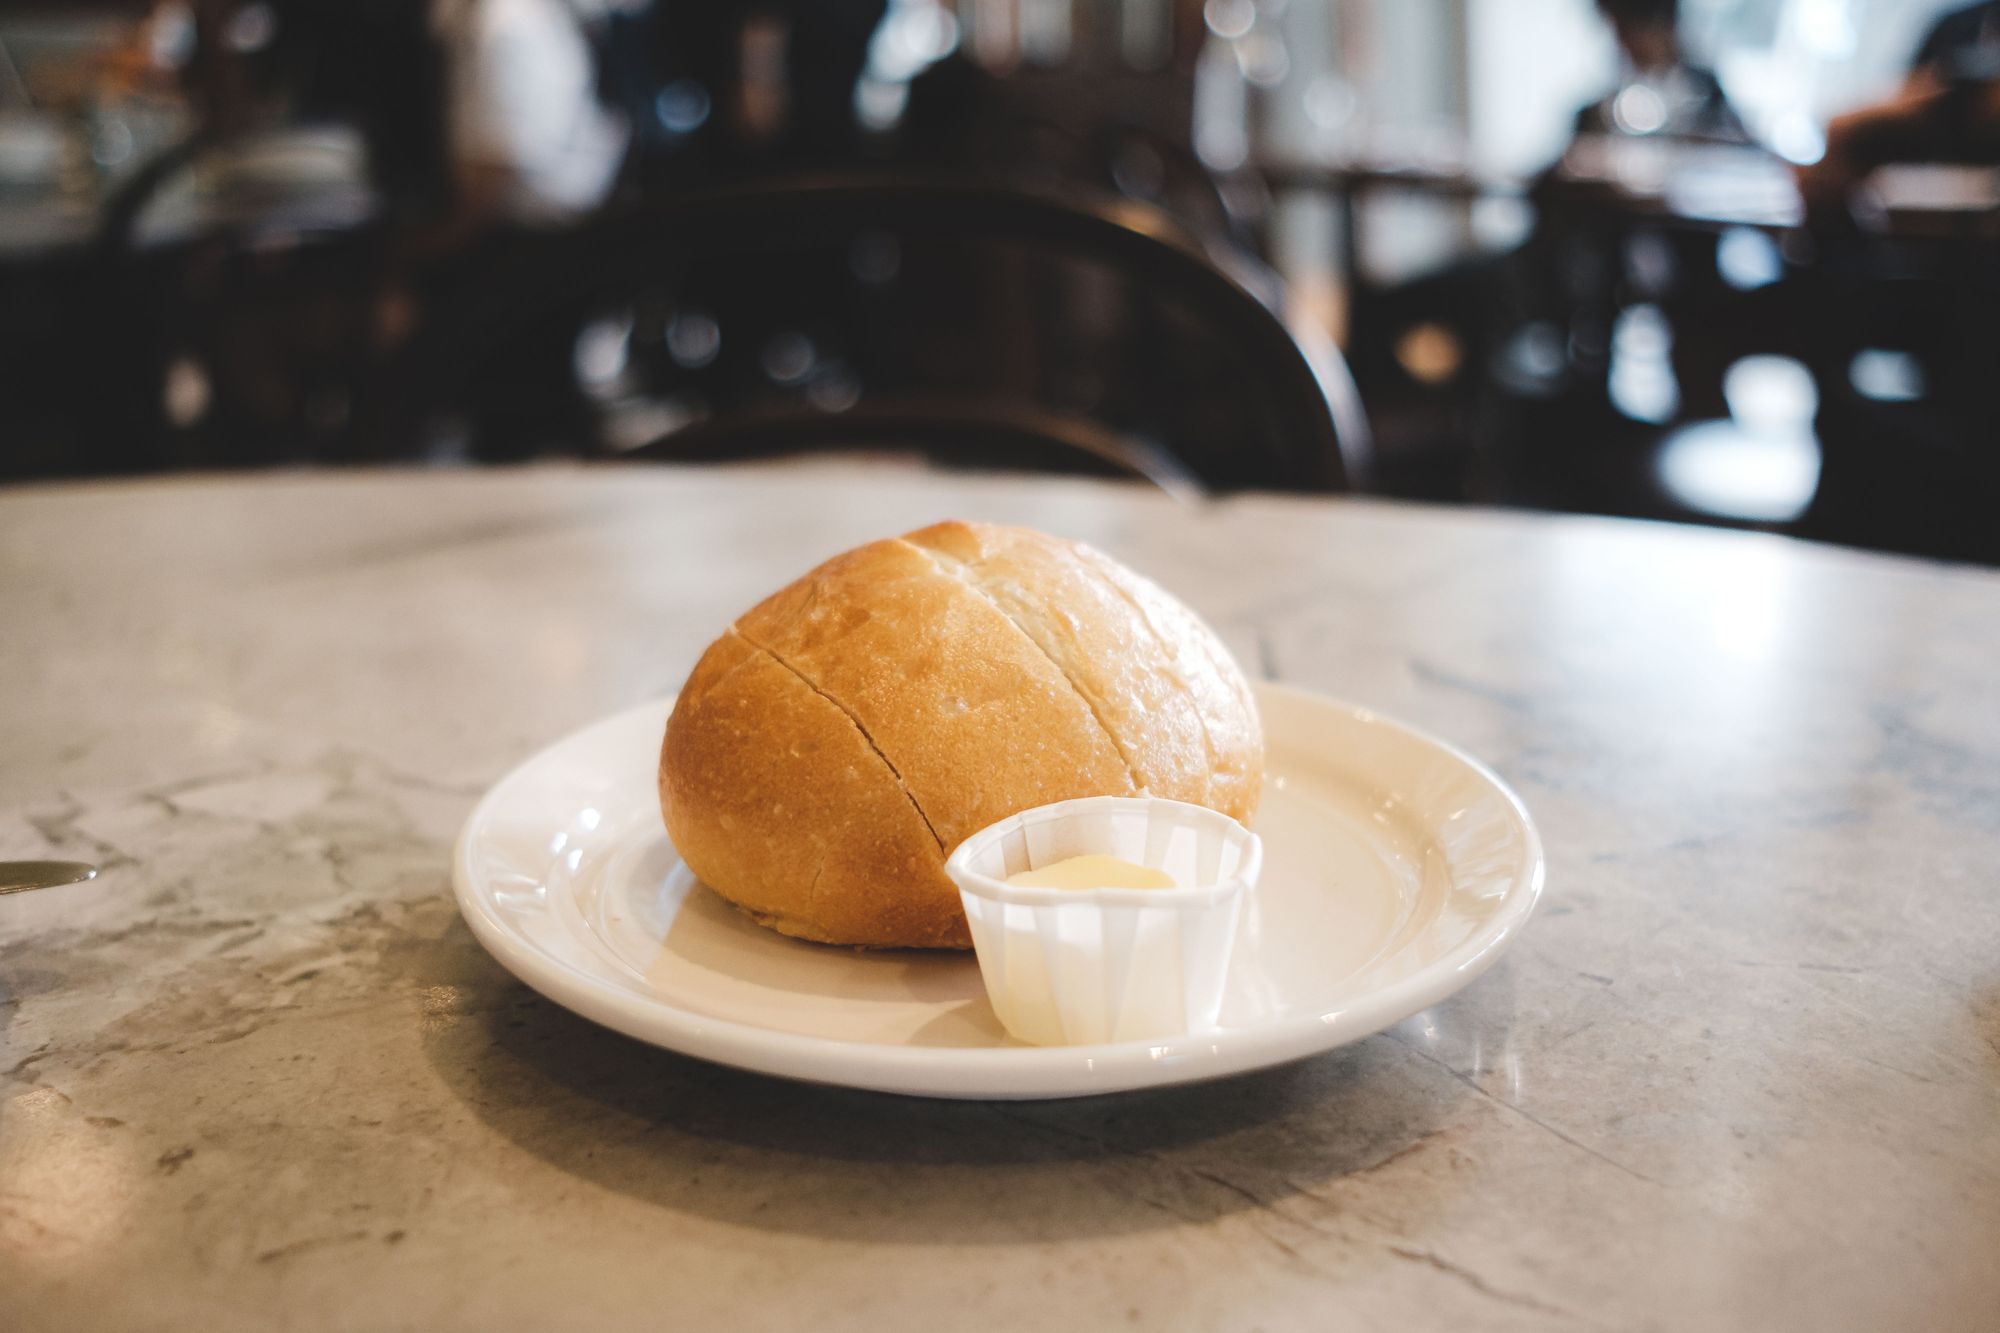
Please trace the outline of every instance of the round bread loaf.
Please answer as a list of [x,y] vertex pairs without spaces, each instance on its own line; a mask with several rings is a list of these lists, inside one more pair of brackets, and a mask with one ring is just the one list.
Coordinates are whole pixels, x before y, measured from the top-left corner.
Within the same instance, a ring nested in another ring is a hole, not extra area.
[[673,708],[662,749],[658,788],[668,833],[700,879],[767,927],[812,941],[883,947],[970,947],[968,928],[943,860],[967,836],[1022,809],[1084,796],[1147,794],[1205,805],[1247,822],[1257,805],[1263,774],[1262,732],[1248,685],[1220,639],[1179,601],[1101,552],[1029,529],[951,522],[863,546],[832,559],[743,615],[700,659]]

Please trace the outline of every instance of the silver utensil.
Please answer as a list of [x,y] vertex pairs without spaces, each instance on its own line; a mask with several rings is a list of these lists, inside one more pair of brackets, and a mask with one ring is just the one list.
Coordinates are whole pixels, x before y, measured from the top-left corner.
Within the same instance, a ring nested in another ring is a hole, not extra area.
[[64,861],[0,861],[0,895],[22,892],[90,880],[98,874],[98,868],[87,863]]

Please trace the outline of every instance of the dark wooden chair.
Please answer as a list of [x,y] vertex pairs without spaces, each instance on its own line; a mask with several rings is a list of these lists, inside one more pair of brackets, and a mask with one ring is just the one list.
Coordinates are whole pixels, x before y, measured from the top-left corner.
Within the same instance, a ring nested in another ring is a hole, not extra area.
[[877,177],[763,183],[702,191],[569,234],[496,240],[489,254],[440,284],[425,325],[380,387],[356,440],[392,454],[422,453],[426,435],[448,420],[477,459],[556,451],[645,458],[712,458],[817,449],[849,443],[912,445],[940,458],[978,465],[1066,466],[1138,476],[1175,490],[1265,488],[1331,491],[1354,485],[1366,464],[1367,430],[1343,363],[1327,350],[1303,350],[1271,303],[1275,285],[1248,266],[1214,258],[1157,208],[1130,200],[1089,200],[984,184]]

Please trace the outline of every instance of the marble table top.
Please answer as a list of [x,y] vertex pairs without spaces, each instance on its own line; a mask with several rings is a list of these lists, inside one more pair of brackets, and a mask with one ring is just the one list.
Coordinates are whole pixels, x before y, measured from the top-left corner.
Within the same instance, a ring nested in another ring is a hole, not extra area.
[[[0,858],[88,858],[105,868],[96,882],[0,899],[0,1329],[972,1328],[1993,1330],[2000,1309],[2000,575],[1652,525],[1263,497],[1187,509],[1124,486],[802,467],[307,475],[0,491]],[[1377,1038],[1297,1065],[1207,1086],[1062,1104],[947,1104],[810,1088],[706,1066],[597,1030],[518,985],[478,948],[448,899],[448,847],[477,794],[528,751],[602,714],[674,690],[706,641],[746,604],[839,548],[950,515],[1024,521],[1102,544],[1210,615],[1251,670],[1358,701],[1458,741],[1513,781],[1539,817],[1550,855],[1549,895],[1513,953],[1465,993]]]

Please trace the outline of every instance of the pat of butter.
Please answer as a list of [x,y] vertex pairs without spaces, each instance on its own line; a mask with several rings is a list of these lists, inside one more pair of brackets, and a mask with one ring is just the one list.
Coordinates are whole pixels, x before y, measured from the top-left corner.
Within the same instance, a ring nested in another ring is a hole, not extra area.
[[1007,877],[1006,883],[1013,886],[1086,890],[1104,888],[1164,889],[1176,887],[1174,880],[1161,870],[1128,862],[1109,855],[1092,854],[1068,858],[1037,869],[1019,872]]

